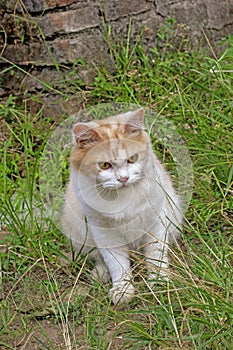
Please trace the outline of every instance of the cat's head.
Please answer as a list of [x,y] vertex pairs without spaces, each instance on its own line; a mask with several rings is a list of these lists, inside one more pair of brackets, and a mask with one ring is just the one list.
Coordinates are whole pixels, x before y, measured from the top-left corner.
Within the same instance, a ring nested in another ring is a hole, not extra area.
[[92,180],[104,188],[109,189],[118,189],[138,183],[145,175],[143,171],[148,158],[149,144],[149,138],[147,134],[144,130],[143,121],[144,112],[142,108],[138,110],[121,114],[102,120],[97,120],[87,123],[78,123],[74,125],[73,132],[74,144],[71,153],[70,161],[72,166],[84,175]]

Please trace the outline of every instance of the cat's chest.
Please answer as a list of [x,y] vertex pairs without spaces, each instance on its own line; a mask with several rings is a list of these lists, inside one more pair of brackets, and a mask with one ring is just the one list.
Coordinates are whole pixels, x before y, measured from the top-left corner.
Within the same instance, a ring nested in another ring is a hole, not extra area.
[[99,216],[93,213],[88,217],[89,227],[91,233],[94,238],[94,240],[99,248],[111,248],[120,246],[129,245],[129,244],[133,247],[140,243],[146,232],[153,231],[153,228],[158,218],[154,210],[151,206],[146,206],[145,208],[141,208],[139,212],[129,215],[129,213],[121,216],[118,214],[113,217]]
[[133,188],[127,191],[120,191],[119,195],[111,200],[105,201],[107,200],[101,201],[99,200],[90,207],[86,207],[84,210],[91,221],[96,222],[102,226],[109,227],[117,227],[122,225],[127,226],[133,226],[135,227],[140,226],[145,227],[150,221],[154,221],[154,217],[159,215],[161,208],[162,200],[161,196],[155,195],[152,190],[151,192],[145,190],[143,186],[141,189],[137,189],[137,191]]

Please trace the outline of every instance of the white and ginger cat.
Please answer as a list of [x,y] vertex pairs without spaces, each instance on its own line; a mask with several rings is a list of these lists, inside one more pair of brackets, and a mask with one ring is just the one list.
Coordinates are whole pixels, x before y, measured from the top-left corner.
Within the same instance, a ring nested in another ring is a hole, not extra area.
[[94,259],[96,264],[92,274],[103,281],[112,280],[112,287],[110,291],[110,297],[114,304],[130,301],[134,294],[134,287],[132,283],[132,274],[129,254],[130,250],[143,251],[148,268],[148,278],[151,284],[160,276],[165,277],[168,266],[168,246],[179,234],[179,226],[182,220],[180,201],[174,189],[168,174],[154,154],[149,136],[144,130],[143,121],[144,112],[141,108],[135,111],[124,113],[102,120],[96,120],[86,123],[76,123],[73,128],[73,145],[70,158],[71,174],[65,198],[65,203],[62,224],[65,235],[73,242],[74,247]]

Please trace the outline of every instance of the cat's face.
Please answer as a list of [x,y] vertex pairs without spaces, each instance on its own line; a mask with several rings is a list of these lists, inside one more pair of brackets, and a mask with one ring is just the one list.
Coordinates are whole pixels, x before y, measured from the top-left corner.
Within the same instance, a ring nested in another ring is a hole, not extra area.
[[75,142],[71,154],[71,164],[80,172],[95,183],[105,189],[119,189],[134,185],[140,181],[145,175],[143,171],[148,158],[148,136],[143,130],[143,109],[134,112],[130,112],[104,120],[87,123],[76,124],[73,129]]
[[[101,150],[99,153],[99,147],[97,147],[93,153],[95,161],[94,165],[96,169],[96,182],[102,185],[103,188],[110,189],[117,189],[135,184],[141,180],[144,175],[143,170],[147,157],[146,147],[139,142],[127,139],[113,139],[109,141],[104,141],[101,146]],[[90,155],[93,160],[91,153]]]

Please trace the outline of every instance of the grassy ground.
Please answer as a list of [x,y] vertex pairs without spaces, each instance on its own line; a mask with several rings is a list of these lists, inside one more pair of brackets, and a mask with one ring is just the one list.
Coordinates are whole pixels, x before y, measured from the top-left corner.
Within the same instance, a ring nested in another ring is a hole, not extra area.
[[[1,203],[0,262],[0,349],[48,349],[52,350],[91,349],[212,349],[216,350],[233,349],[233,276],[232,271],[233,157],[232,153],[233,109],[232,69],[233,51],[233,38],[227,40],[227,48],[222,57],[210,57],[199,52],[186,49],[174,50],[169,43],[161,50],[154,48],[148,56],[138,44],[131,48],[120,48],[110,44],[111,53],[116,66],[116,73],[111,75],[103,70],[99,71],[95,80],[88,93],[92,104],[115,102],[129,102],[149,107],[173,122],[186,143],[193,163],[194,179],[193,195],[186,217],[180,246],[171,249],[172,276],[170,281],[159,283],[153,291],[146,286],[142,267],[135,266],[137,295],[130,304],[114,307],[107,298],[109,285],[102,285],[95,281],[90,282],[88,275],[91,265],[85,258],[77,255],[56,226],[45,215],[38,190],[39,176],[39,167],[42,151],[50,134],[55,126],[53,119],[44,120],[42,114],[32,115],[16,104],[14,97],[10,96],[5,104],[0,106],[2,137],[0,172]],[[169,157],[163,144],[157,146],[160,155],[169,163]]]

